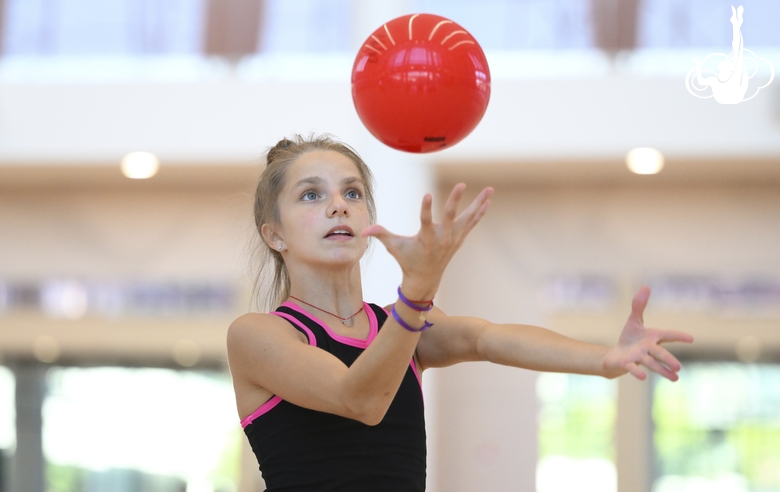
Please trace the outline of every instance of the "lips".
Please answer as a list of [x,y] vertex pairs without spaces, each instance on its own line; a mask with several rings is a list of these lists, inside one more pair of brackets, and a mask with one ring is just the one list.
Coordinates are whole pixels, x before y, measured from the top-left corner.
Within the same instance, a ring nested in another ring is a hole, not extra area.
[[354,233],[352,229],[348,226],[339,225],[341,226],[336,226],[329,230],[325,237],[331,237],[335,236],[342,237],[354,237]]

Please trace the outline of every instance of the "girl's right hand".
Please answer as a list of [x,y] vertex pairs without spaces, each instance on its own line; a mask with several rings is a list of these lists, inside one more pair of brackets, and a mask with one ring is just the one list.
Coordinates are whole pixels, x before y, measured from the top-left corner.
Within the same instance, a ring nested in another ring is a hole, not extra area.
[[458,183],[453,189],[444,207],[444,217],[441,224],[437,224],[432,221],[432,194],[426,194],[422,202],[420,231],[412,237],[393,234],[380,225],[376,224],[369,226],[361,232],[361,237],[374,236],[382,242],[388,251],[398,262],[403,272],[402,291],[406,297],[420,300],[433,298],[438,288],[444,270],[469,233],[485,214],[490,203],[489,198],[494,190],[489,187],[485,188],[460,215],[456,216],[457,208],[466,187],[464,183]]

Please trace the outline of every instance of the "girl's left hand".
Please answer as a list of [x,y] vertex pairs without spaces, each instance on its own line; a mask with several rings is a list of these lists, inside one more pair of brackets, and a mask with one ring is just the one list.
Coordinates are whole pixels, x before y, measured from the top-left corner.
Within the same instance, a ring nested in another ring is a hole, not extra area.
[[644,327],[643,313],[648,302],[650,294],[650,289],[644,285],[633,298],[632,305],[632,311],[616,345],[604,356],[603,365],[608,374],[629,372],[638,379],[645,380],[647,375],[642,366],[672,381],[676,381],[682,364],[665,348],[661,344],[665,342],[680,342],[689,343],[693,342],[693,336],[683,332],[653,329]]

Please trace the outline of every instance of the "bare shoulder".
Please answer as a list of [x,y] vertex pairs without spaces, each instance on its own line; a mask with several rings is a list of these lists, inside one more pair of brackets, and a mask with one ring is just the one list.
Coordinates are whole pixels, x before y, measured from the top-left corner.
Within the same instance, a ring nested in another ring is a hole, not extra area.
[[280,331],[284,333],[295,333],[298,331],[293,329],[289,322],[279,316],[265,313],[246,313],[232,322],[228,330],[228,338],[239,338],[261,334],[266,334],[270,335]]
[[288,322],[279,316],[260,313],[248,313],[237,318],[230,326],[227,332],[227,348],[228,362],[233,380],[237,406],[240,417],[244,418],[273,396],[274,392],[267,389],[279,376],[280,360],[284,360],[287,355],[307,345],[305,337]]
[[260,331],[266,327],[273,327],[280,324],[279,322],[283,320],[279,317],[274,315],[263,313],[246,313],[234,320],[231,324],[228,330],[228,337],[229,343],[232,338],[250,336],[255,332]]
[[232,322],[227,332],[227,341],[228,355],[239,356],[243,353],[249,352],[251,354],[264,347],[292,342],[308,342],[303,335],[284,319],[275,315],[263,313],[246,313]]

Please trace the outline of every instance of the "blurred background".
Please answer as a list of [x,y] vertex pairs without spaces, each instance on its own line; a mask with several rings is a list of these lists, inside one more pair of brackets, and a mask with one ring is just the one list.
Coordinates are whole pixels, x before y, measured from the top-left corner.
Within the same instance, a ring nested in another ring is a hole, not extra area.
[[[654,289],[645,317],[647,325],[689,331],[697,343],[673,348],[685,365],[678,383],[544,374],[477,363],[426,372],[424,379],[428,431],[430,491],[780,492],[780,84],[776,81],[748,101],[731,106],[693,97],[685,88],[685,75],[708,54],[731,52],[731,2],[717,0],[0,0],[0,492],[132,491],[243,492],[264,490],[257,464],[239,427],[225,355],[225,331],[233,319],[256,306],[251,297],[254,238],[251,199],[264,151],[291,133],[330,133],[354,146],[376,173],[379,222],[398,233],[414,233],[423,193],[442,197],[455,182],[465,181],[473,194],[485,184],[496,187],[492,208],[450,266],[436,301],[447,313],[481,316],[494,321],[538,324],[583,340],[614,344],[629,312],[632,294],[644,283]],[[356,51],[372,31],[395,16],[424,11],[448,17],[472,32],[487,54],[492,76],[491,104],[477,130],[453,148],[422,156],[383,147],[360,123],[351,100],[350,75]],[[780,1],[744,0],[744,46],[780,69]],[[366,300],[391,303],[401,272],[379,244],[374,246],[363,264]],[[629,150],[656,148],[664,158],[660,173],[638,175],[625,165]],[[756,71],[750,87],[764,85],[772,74],[765,64]]]

